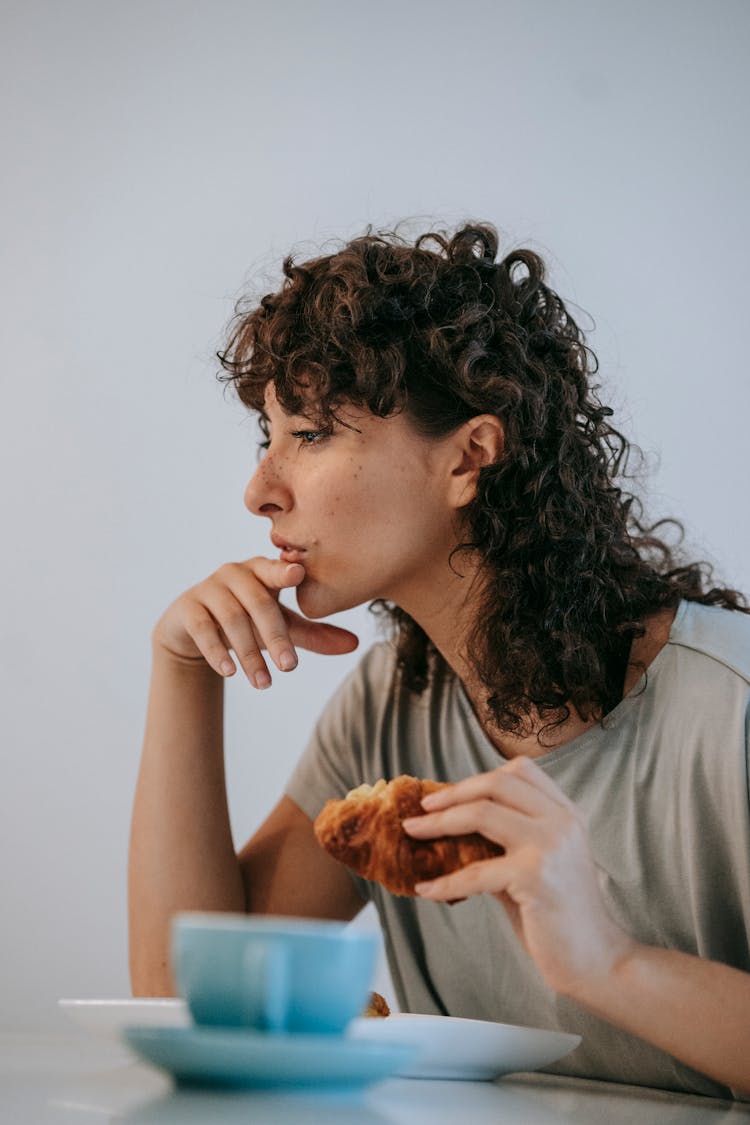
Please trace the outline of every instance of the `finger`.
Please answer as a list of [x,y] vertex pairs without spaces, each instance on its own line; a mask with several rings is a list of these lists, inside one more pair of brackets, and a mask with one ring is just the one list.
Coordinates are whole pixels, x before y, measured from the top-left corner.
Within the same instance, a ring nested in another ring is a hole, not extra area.
[[204,605],[228,642],[248,679],[255,687],[262,690],[270,686],[271,678],[266,662],[262,655],[253,626],[253,622],[245,608],[227,587],[221,587],[217,592],[213,592],[206,598]]
[[215,620],[203,604],[197,604],[191,613],[185,625],[187,632],[206,661],[219,675],[226,676],[234,674],[236,667],[230,656],[228,639]]
[[475,775],[426,796],[422,802],[423,807],[430,811],[446,807],[458,801],[469,801],[485,796],[507,804],[531,816],[542,816],[549,813],[548,801],[553,801],[557,805],[567,808],[571,808],[571,803],[552,779],[547,776],[532,760],[524,756],[520,756],[492,771]]
[[525,938],[521,915],[521,910],[519,905],[506,890],[495,892],[498,899],[505,910],[515,934],[522,946],[529,952]]
[[534,760],[526,756],[520,756],[513,759],[502,768],[504,772],[510,773],[547,796],[550,800],[567,809],[574,807],[574,805],[557,784]]
[[408,835],[420,839],[431,839],[436,837],[478,833],[497,844],[507,848],[527,840],[534,827],[534,821],[521,813],[504,807],[489,799],[481,799],[474,802],[460,804],[441,811],[404,819],[401,824]]
[[298,586],[303,580],[305,576],[304,566],[300,563],[286,563],[278,559],[274,560],[258,556],[237,564],[229,564],[230,566],[234,565],[258,578],[263,585],[270,589],[279,590]]
[[227,588],[236,601],[236,607],[232,607],[232,618],[228,622],[221,616],[221,622],[231,636],[237,655],[241,660],[241,654],[234,645],[235,633],[229,633],[232,627],[245,646],[249,659],[257,664],[256,652],[263,648],[267,649],[276,666],[282,671],[291,671],[297,666],[298,660],[287,619],[275,593],[262,584],[257,577],[243,570],[231,569],[226,575]]
[[423,799],[422,806],[427,810],[432,812],[455,804],[488,798],[530,816],[540,817],[549,812],[548,801],[538,788],[526,782],[525,778],[500,766],[497,770],[476,775],[430,794]]
[[220,670],[224,675],[233,675],[236,671],[236,666],[231,656],[231,643],[217,622],[216,625],[219,637],[226,650],[228,655],[227,659],[223,661]]
[[287,607],[280,607],[290,626],[290,635],[295,645],[310,651],[327,655],[336,655],[350,652],[358,647],[359,638],[350,631],[328,623],[312,621]]
[[[328,623],[311,621],[288,607],[281,605],[281,611],[291,624],[293,644],[311,651],[327,655],[344,654],[358,648],[359,638],[350,631]],[[287,564],[279,560],[273,560],[259,556],[239,565],[251,568],[253,574],[265,585],[269,588],[280,590],[299,586],[305,577],[305,569],[301,563]]]
[[415,891],[420,898],[436,901],[450,901],[488,892],[497,894],[504,891],[510,876],[508,859],[504,856],[472,863],[459,870],[433,880],[416,884]]

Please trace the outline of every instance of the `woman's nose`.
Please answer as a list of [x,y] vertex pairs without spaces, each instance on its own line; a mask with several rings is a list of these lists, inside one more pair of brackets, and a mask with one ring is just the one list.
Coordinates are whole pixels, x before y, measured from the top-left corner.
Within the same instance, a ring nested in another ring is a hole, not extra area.
[[280,476],[278,468],[267,454],[261,461],[246,487],[244,497],[245,506],[253,515],[271,515],[274,511],[284,510],[289,507],[290,501],[289,493]]

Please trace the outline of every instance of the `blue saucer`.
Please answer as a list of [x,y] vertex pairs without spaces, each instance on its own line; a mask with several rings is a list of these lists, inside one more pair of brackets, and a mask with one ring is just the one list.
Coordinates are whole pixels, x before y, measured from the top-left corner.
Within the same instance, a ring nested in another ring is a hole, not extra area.
[[256,1088],[283,1087],[353,1087],[362,1086],[395,1073],[417,1051],[413,1045],[367,1041],[327,1035],[269,1034],[251,1030],[194,1026],[190,1027],[127,1027],[122,1030],[123,1039],[143,1059],[172,1074],[178,1084],[187,1085]]

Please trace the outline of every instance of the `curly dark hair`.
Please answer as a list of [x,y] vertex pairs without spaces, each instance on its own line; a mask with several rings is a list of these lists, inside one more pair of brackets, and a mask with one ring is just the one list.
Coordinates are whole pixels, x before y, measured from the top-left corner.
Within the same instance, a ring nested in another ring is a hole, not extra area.
[[[493,413],[503,422],[505,437],[502,459],[481,469],[475,499],[464,509],[466,540],[456,549],[477,551],[485,578],[467,652],[488,695],[488,711],[501,730],[522,735],[532,730],[534,711],[553,729],[569,718],[571,703],[583,718],[602,720],[621,698],[632,639],[645,635],[645,617],[686,600],[750,613],[746,598],[739,591],[711,586],[712,569],[706,562],[687,563],[656,533],[673,519],[644,527],[642,503],[620,487],[633,446],[607,422],[613,411],[601,403],[591,379],[599,363],[560,297],[545,282],[545,263],[532,249],[517,248],[497,262],[498,234],[488,223],[468,223],[453,233],[428,232],[411,243],[395,232],[366,232],[332,253],[296,265],[291,255],[282,263],[285,279],[279,291],[237,306],[226,349],[218,354],[224,383],[233,383],[243,404],[262,413],[266,385],[272,381],[283,409],[330,422],[345,402],[384,417],[403,410],[419,434],[440,438],[479,413]],[[370,607],[386,613],[395,626],[399,666],[407,686],[419,694],[441,659],[424,630],[400,607],[380,600]]]

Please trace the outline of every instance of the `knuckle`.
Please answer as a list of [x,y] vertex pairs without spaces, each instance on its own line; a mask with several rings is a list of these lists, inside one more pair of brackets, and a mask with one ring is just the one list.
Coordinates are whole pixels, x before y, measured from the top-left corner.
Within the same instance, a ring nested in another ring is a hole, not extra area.
[[536,849],[529,849],[523,857],[522,865],[526,880],[531,886],[536,886],[540,884],[543,879],[545,866],[545,857],[543,851]]
[[276,629],[267,633],[265,639],[268,646],[273,647],[288,643],[288,632]]
[[195,606],[186,616],[186,626],[193,635],[205,636],[215,633],[215,625],[207,611],[201,606]]
[[486,830],[490,829],[495,818],[496,809],[493,801],[485,798],[478,802],[477,813],[477,825],[480,830]]
[[270,560],[262,556],[254,556],[242,563],[237,564],[243,575],[259,582],[263,581],[259,578],[259,572],[265,572],[267,575],[269,566],[274,567],[276,560]]
[[222,584],[231,586],[239,581],[246,581],[248,577],[248,569],[247,565],[240,562],[230,561],[223,564],[215,574],[221,576]]
[[463,877],[464,889],[472,890],[479,888],[483,882],[485,873],[482,863],[477,862],[471,864],[462,870]]
[[275,597],[262,583],[258,583],[256,591],[254,593],[254,601],[261,610],[275,610],[278,604]]
[[525,769],[524,763],[526,759],[522,757],[514,757],[509,761],[498,767],[496,771],[498,783],[501,785],[505,778],[516,776],[523,776]]
[[222,624],[224,628],[232,631],[236,631],[247,625],[248,621],[248,616],[246,612],[241,609],[232,609],[222,616]]

